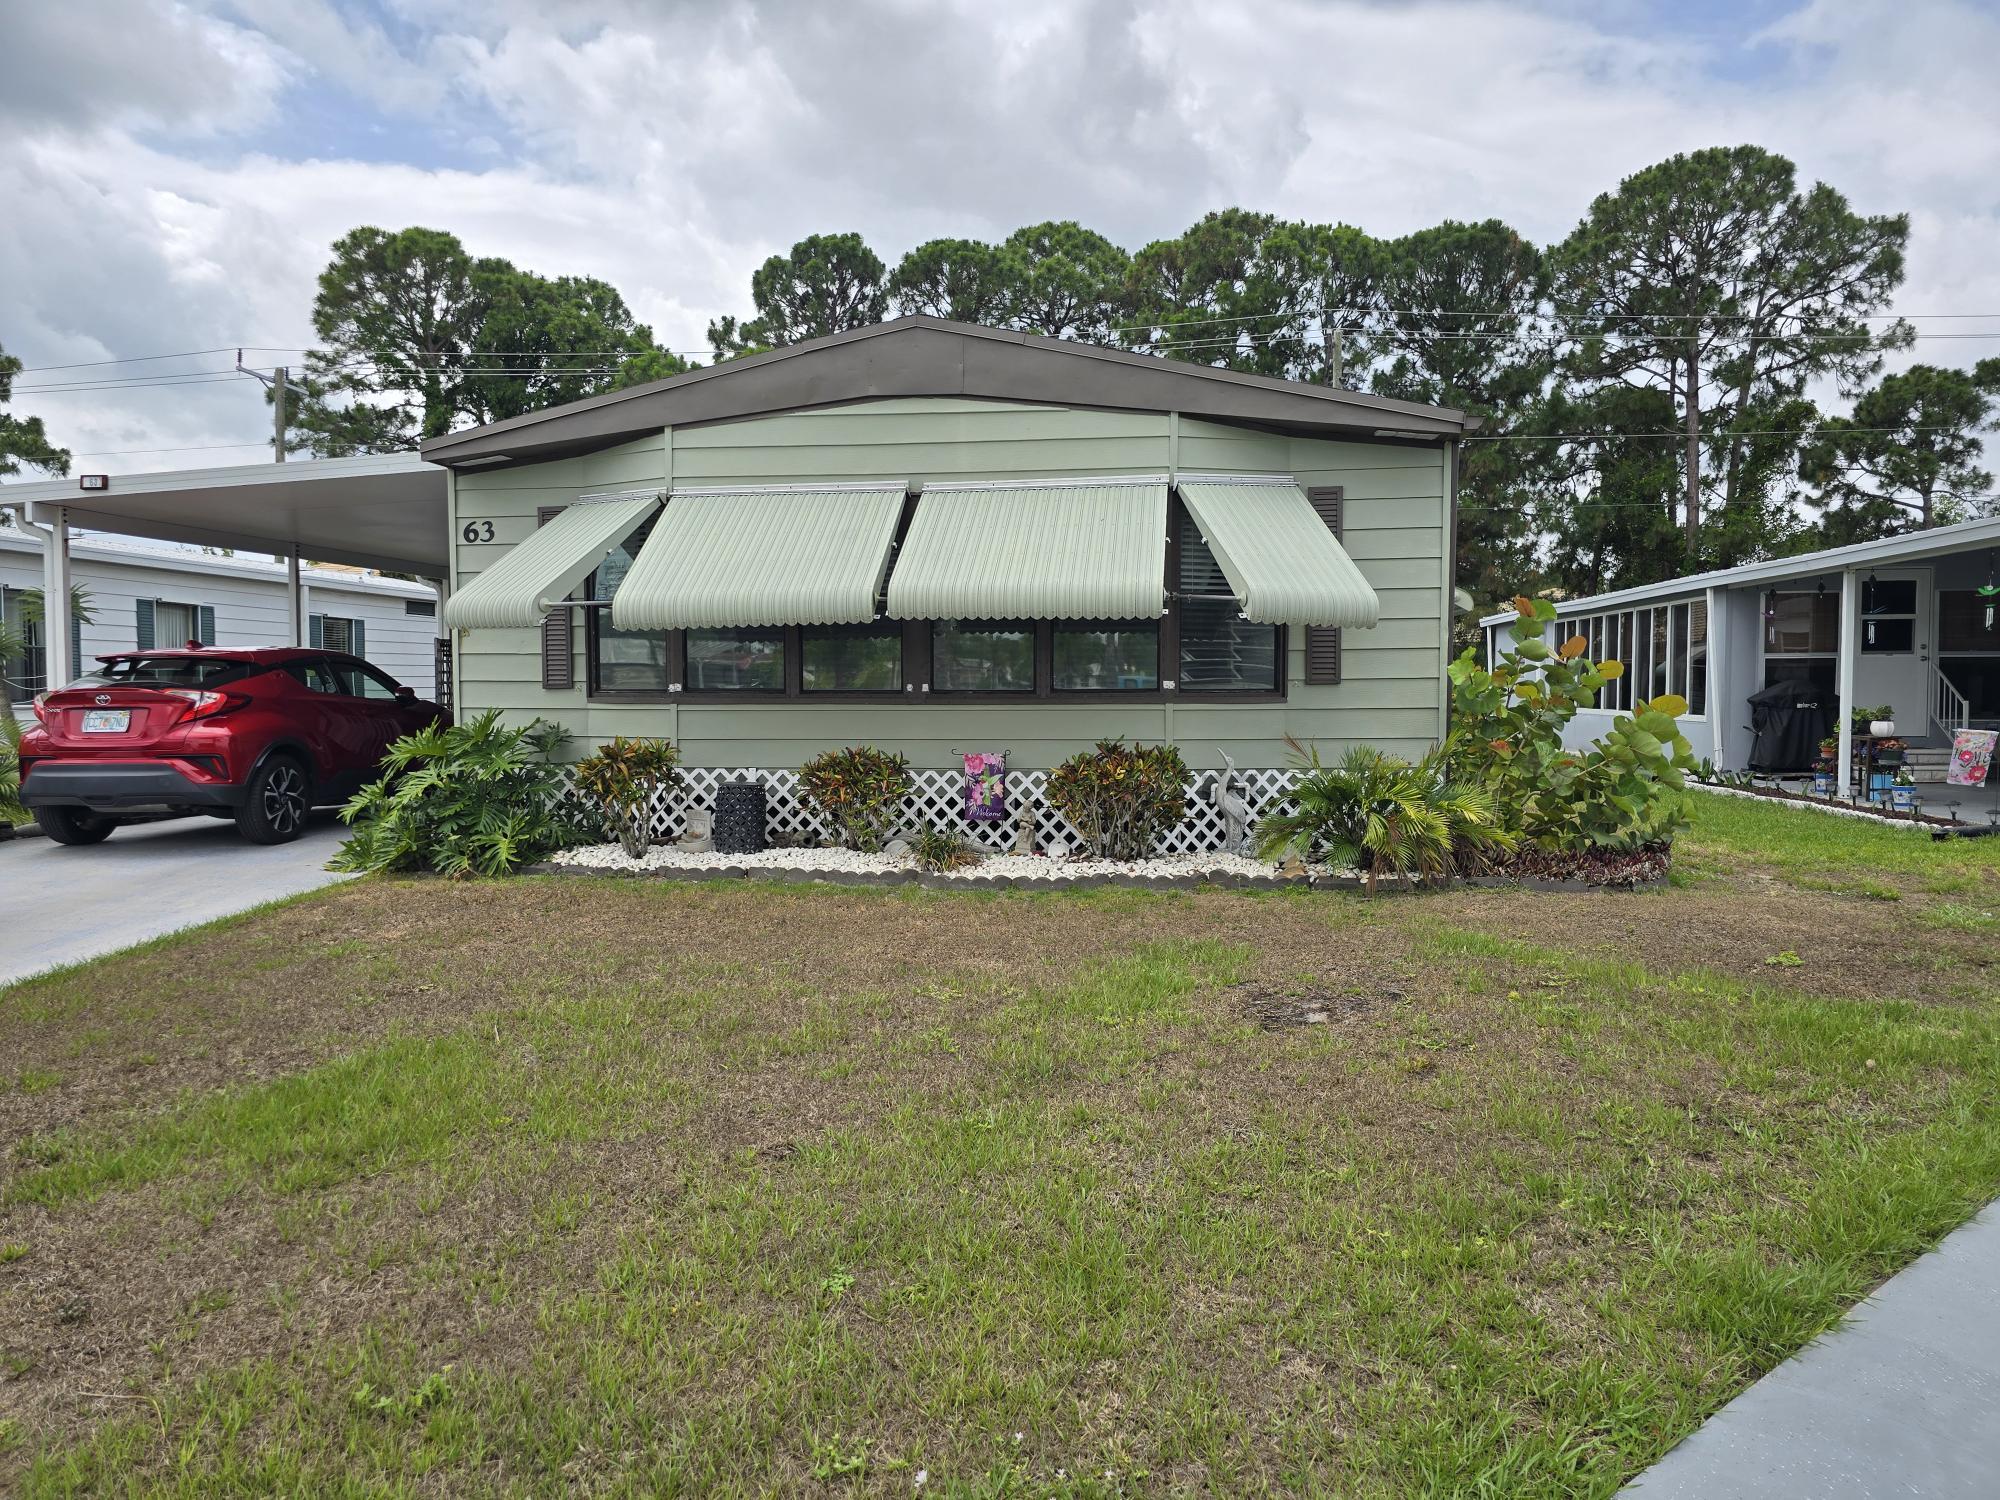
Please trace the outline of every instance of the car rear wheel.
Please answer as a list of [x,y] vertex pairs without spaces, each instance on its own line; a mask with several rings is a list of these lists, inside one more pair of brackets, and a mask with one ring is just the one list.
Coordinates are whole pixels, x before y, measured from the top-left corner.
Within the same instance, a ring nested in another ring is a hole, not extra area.
[[36,809],[36,819],[47,836],[57,843],[68,845],[89,845],[103,842],[118,825],[117,819],[76,806],[46,806]]
[[245,839],[257,844],[279,844],[297,839],[304,830],[311,803],[306,772],[299,762],[287,756],[272,756],[254,772],[246,789],[246,799],[235,815],[238,830]]

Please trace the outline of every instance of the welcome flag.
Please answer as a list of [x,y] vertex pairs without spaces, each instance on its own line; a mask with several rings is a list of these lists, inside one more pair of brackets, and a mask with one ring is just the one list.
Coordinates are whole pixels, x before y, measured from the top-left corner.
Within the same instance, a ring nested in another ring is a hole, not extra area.
[[1995,755],[1996,741],[2000,741],[2000,731],[1964,729],[1955,732],[1950,760],[1945,778],[1948,785],[1976,787],[1985,785]]

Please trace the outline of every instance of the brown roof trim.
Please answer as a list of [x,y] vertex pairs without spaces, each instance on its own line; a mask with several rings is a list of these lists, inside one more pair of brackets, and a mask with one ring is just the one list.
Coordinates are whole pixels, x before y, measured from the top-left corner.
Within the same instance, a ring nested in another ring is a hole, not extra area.
[[670,427],[873,399],[905,397],[963,397],[1130,410],[1175,411],[1197,418],[1264,425],[1300,432],[1371,436],[1380,431],[1421,438],[1455,438],[1479,424],[1458,411],[1012,331],[911,315],[432,439],[422,445],[425,459],[449,466],[483,459],[529,462],[606,447]]

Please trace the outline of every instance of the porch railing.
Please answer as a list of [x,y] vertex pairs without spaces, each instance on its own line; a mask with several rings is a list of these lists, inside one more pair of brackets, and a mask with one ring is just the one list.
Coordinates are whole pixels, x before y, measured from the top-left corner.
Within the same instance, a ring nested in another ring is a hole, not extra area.
[[1948,744],[1959,731],[1970,727],[1971,716],[1969,699],[1954,686],[1934,661],[1929,668],[1930,677],[1928,698],[1930,719]]

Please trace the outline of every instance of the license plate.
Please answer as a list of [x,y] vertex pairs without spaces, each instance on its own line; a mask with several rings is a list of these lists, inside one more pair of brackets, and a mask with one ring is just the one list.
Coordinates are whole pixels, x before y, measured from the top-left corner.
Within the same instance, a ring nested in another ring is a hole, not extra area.
[[125,733],[129,728],[130,710],[90,710],[85,713],[82,729],[86,733]]

